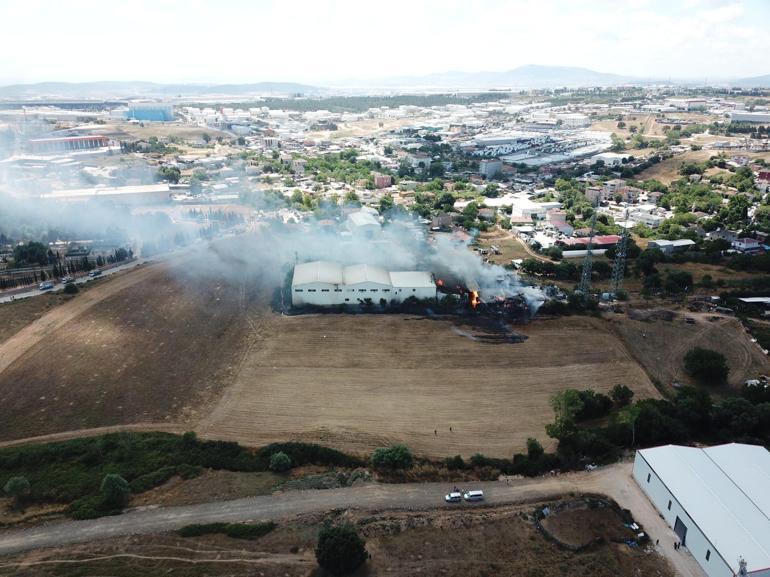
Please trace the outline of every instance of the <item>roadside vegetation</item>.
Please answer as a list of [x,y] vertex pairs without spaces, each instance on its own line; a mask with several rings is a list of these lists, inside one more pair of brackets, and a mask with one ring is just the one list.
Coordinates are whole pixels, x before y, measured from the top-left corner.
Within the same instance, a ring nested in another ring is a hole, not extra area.
[[[0,486],[4,486],[8,495],[25,504],[58,503],[69,505],[68,514],[75,518],[89,518],[120,512],[127,502],[130,494],[140,494],[164,483],[172,477],[191,478],[200,474],[204,468],[248,472],[272,470],[271,461],[289,459],[289,467],[313,464],[353,468],[361,465],[363,461],[335,450],[315,445],[300,443],[275,444],[253,451],[231,442],[201,441],[192,433],[177,435],[162,433],[117,433],[103,436],[53,443],[15,447],[0,450]],[[29,489],[19,489],[23,485]]]

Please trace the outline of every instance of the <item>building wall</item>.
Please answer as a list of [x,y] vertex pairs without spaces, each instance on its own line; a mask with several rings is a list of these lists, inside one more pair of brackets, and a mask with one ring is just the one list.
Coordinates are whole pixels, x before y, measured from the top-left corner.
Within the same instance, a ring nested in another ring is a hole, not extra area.
[[306,305],[329,306],[342,303],[343,299],[340,285],[335,285],[327,283],[309,283],[305,284],[292,286],[292,306],[299,306]]
[[413,296],[419,299],[423,299],[436,298],[436,287],[423,287],[415,288],[403,287],[393,288],[393,293],[392,300],[402,302],[408,298]]
[[[638,451],[634,460],[633,476],[638,485],[647,496],[669,526],[673,529],[675,525],[677,517],[684,523],[687,528],[685,547],[698,562],[709,577],[733,577],[733,572],[730,567],[715,548],[702,533],[698,527],[661,480],[644,459]],[[674,543],[662,543],[666,547],[670,547]],[[710,551],[710,559],[706,560],[707,551]],[[732,561],[737,564],[737,559]]]

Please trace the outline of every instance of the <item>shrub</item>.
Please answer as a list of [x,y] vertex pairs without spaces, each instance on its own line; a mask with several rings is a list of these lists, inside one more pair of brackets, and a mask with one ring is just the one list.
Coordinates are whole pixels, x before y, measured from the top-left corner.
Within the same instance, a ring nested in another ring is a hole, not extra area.
[[365,548],[365,542],[359,535],[353,526],[349,524],[344,524],[337,526],[326,525],[319,531],[318,543],[315,550],[316,558],[319,566],[332,574],[337,576],[352,573],[367,560],[367,552]]
[[101,485],[101,491],[104,507],[107,509],[121,509],[127,505],[130,493],[128,483],[122,476],[115,474],[107,474],[104,478]]
[[79,287],[75,284],[71,282],[67,284],[66,284],[63,290],[63,294],[73,295],[78,293],[79,291]]
[[402,444],[395,444],[388,448],[378,448],[373,452],[371,460],[374,467],[381,470],[387,470],[409,469],[413,466],[414,458],[411,452],[407,446]]
[[283,472],[287,471],[292,468],[292,463],[290,457],[286,453],[282,452],[278,452],[271,455],[269,463],[269,467],[271,471],[278,472]]
[[187,525],[176,532],[183,537],[195,537],[210,534],[223,534],[231,538],[244,539],[255,539],[263,536],[275,529],[277,525],[271,521],[253,524],[239,524],[223,523],[195,524]]
[[14,476],[9,479],[4,486],[4,492],[8,495],[14,498],[16,505],[20,505],[30,494],[31,490],[30,484],[26,477],[20,476]]
[[536,461],[541,458],[544,453],[544,450],[540,442],[535,439],[531,437],[527,439],[527,453],[528,459],[532,461]]
[[460,470],[465,469],[465,463],[463,459],[460,455],[456,455],[456,456],[445,459],[445,465],[448,470]]
[[610,396],[614,403],[620,407],[624,407],[630,403],[635,393],[628,387],[621,384],[617,384],[611,389]]
[[702,384],[722,384],[726,381],[729,371],[726,359],[724,355],[716,351],[699,347],[695,347],[687,352],[684,358],[684,364],[686,372]]

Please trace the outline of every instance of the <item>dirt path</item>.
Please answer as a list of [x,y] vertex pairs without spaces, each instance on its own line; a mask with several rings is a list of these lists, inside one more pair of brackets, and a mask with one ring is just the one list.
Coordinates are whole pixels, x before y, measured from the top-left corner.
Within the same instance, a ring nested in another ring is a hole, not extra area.
[[136,423],[134,424],[120,425],[100,427],[68,431],[0,442],[0,448],[12,447],[23,445],[57,442],[80,438],[92,437],[119,432],[153,432],[184,433],[189,429],[180,424],[166,423]]
[[[0,555],[135,534],[150,534],[171,531],[192,523],[227,522],[276,519],[340,508],[372,510],[423,510],[450,507],[474,508],[479,506],[470,504],[446,505],[442,497],[451,483],[427,483],[391,485],[373,484],[352,488],[318,491],[302,491],[174,508],[146,508],[129,512],[120,516],[84,521],[68,521],[27,529],[0,532]],[[496,482],[475,483],[472,487],[484,489],[486,499],[485,506],[491,506],[547,499],[571,492],[597,493],[607,495],[629,510],[651,536],[660,541],[659,552],[669,558],[678,573],[685,577],[703,577],[703,572],[692,557],[685,550],[673,551],[676,535],[666,525],[631,477],[631,463],[622,463],[601,468],[591,473],[581,472],[557,476]]]
[[166,263],[158,263],[121,275],[87,291],[66,303],[52,309],[46,314],[25,327],[0,345],[0,374],[4,371],[15,361],[31,348],[47,336],[98,303],[122,290],[145,280],[158,271],[160,267],[166,267]]

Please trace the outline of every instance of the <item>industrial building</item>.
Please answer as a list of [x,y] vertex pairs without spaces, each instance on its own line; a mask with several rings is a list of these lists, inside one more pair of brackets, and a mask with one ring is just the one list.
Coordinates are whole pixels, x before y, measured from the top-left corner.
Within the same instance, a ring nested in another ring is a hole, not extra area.
[[637,451],[633,469],[634,479],[677,535],[681,543],[694,557],[709,577],[732,577],[739,574],[741,560],[746,562],[747,575],[754,577],[770,577],[770,453],[764,447],[733,443],[707,448],[698,448],[670,445]]
[[730,114],[730,122],[744,122],[751,123],[770,124],[770,112],[757,112],[735,111]]
[[131,102],[128,106],[128,110],[126,116],[128,120],[149,121],[170,121],[174,120],[174,114],[173,105],[157,102]]
[[38,154],[57,153],[85,150],[91,150],[108,147],[111,141],[105,136],[69,136],[67,137],[59,137],[32,139],[28,140],[28,145],[30,152]]
[[350,213],[346,220],[346,226],[349,232],[355,237],[371,239],[380,234],[381,230],[381,225],[379,221],[372,212],[362,209],[362,210]]
[[117,204],[142,204],[171,202],[171,191],[168,184],[152,184],[150,185],[141,185],[114,187],[99,187],[80,189],[57,190],[41,195],[41,199],[67,202],[100,201],[107,201]]
[[316,306],[351,305],[363,304],[369,300],[374,303],[378,303],[383,299],[388,302],[402,302],[406,299],[413,296],[419,299],[436,298],[436,286],[430,273],[421,271],[404,271],[390,272],[383,268],[364,264],[345,266],[334,262],[314,261],[295,265],[291,288],[292,290],[292,306],[312,305]]

